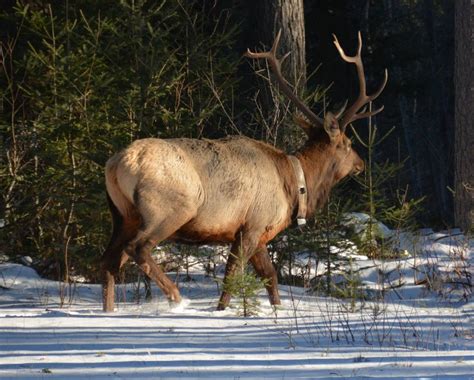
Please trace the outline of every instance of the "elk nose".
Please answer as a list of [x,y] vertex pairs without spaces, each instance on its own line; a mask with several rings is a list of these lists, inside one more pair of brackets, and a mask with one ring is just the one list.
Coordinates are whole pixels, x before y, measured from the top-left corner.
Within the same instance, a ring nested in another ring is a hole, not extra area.
[[360,160],[354,166],[353,174],[356,175],[357,175],[363,172],[365,167],[364,161]]

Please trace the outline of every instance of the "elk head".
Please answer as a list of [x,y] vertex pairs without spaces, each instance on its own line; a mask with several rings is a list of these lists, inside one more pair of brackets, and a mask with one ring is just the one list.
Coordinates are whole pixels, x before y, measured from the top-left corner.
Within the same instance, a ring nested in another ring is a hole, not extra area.
[[275,75],[277,81],[281,90],[294,104],[298,110],[302,113],[303,117],[297,117],[296,121],[308,136],[308,140],[300,154],[319,159],[331,156],[334,173],[334,183],[350,174],[359,174],[364,168],[364,163],[351,145],[351,141],[346,135],[347,126],[355,120],[366,118],[377,114],[383,110],[383,106],[373,111],[367,109],[367,104],[376,99],[382,92],[387,82],[388,74],[386,69],[383,82],[372,96],[366,94],[366,84],[363,64],[361,56],[362,44],[361,32],[358,33],[358,49],[355,56],[348,56],[341,47],[336,36],[334,34],[334,43],[340,55],[344,61],[355,64],[359,82],[359,94],[357,99],[350,107],[346,109],[347,102],[338,112],[327,112],[323,119],[315,114],[293,91],[281,73],[281,63],[288,56],[288,52],[281,60],[276,55],[281,34],[281,29],[277,35],[270,51],[262,52],[252,52],[248,49],[245,56],[255,59],[262,58],[266,59]]

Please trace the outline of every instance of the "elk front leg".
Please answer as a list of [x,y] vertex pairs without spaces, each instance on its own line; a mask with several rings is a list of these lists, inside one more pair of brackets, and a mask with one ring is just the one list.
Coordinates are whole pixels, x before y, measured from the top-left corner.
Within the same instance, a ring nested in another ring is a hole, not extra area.
[[225,290],[225,285],[228,278],[235,272],[237,261],[237,256],[239,253],[240,245],[236,245],[234,244],[231,249],[230,253],[228,257],[225,270],[224,281],[223,280],[224,286],[224,290],[222,291],[220,299],[216,310],[223,310],[229,305],[231,297],[230,293]]
[[[246,265],[248,260],[253,254],[257,245],[256,243],[257,239],[255,239],[253,235],[242,234],[240,238],[233,243],[226,265],[224,280],[224,287],[230,277],[234,274],[238,264],[238,260],[243,260],[242,265]],[[229,304],[231,297],[231,295],[224,289],[221,294],[221,296],[216,310],[224,310]]]
[[250,259],[250,261],[258,275],[260,276],[262,280],[265,280],[265,286],[268,294],[269,300],[271,305],[280,305],[281,303],[278,288],[278,280],[277,273],[272,263],[266,247],[267,246],[262,246],[257,249],[254,254]]

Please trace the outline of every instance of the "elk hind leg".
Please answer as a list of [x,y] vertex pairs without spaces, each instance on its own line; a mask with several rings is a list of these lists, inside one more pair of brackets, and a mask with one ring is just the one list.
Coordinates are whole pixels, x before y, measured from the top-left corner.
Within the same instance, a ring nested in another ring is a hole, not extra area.
[[[153,248],[162,241],[169,237],[194,216],[196,211],[193,207],[185,207],[184,201],[181,212],[178,214],[172,210],[168,210],[164,207],[160,208],[151,202],[147,202],[147,208],[141,214],[144,221],[143,226],[136,239],[130,243],[127,249],[128,254],[133,258],[146,275],[156,283],[170,301],[177,303],[181,301],[180,293],[176,285],[169,278],[152,258],[151,253]],[[160,220],[156,217],[161,214]],[[167,203],[163,201],[162,205]]]
[[177,287],[174,283],[163,271],[160,267],[153,259],[151,255],[152,250],[160,241],[165,240],[154,237],[141,237],[135,244],[133,258],[144,273],[156,283],[170,301],[177,303],[181,301],[180,293]]
[[109,244],[102,257],[101,264],[103,275],[103,283],[102,287],[103,291],[103,311],[110,312],[114,311],[115,285],[115,277],[117,276],[122,265],[127,261],[128,257],[124,251],[124,249],[128,242],[136,236],[140,222],[138,215],[133,214],[126,218],[121,215],[108,195],[109,206],[113,219],[113,232]]
[[103,284],[103,310],[106,312],[111,312],[114,310],[115,296],[115,278],[117,277],[121,267],[123,266],[128,259],[128,255],[123,251],[118,254],[114,254],[104,255],[103,262],[103,277],[104,275]]

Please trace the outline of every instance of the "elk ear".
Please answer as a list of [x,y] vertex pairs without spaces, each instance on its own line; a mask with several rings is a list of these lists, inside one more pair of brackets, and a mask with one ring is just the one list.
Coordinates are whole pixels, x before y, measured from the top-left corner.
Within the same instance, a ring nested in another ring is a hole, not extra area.
[[324,122],[324,128],[329,137],[330,137],[331,141],[334,141],[341,133],[338,120],[336,116],[333,113],[329,112],[325,115]]
[[307,136],[310,136],[313,127],[307,119],[300,115],[296,115],[294,118],[294,120],[299,127],[304,131]]

